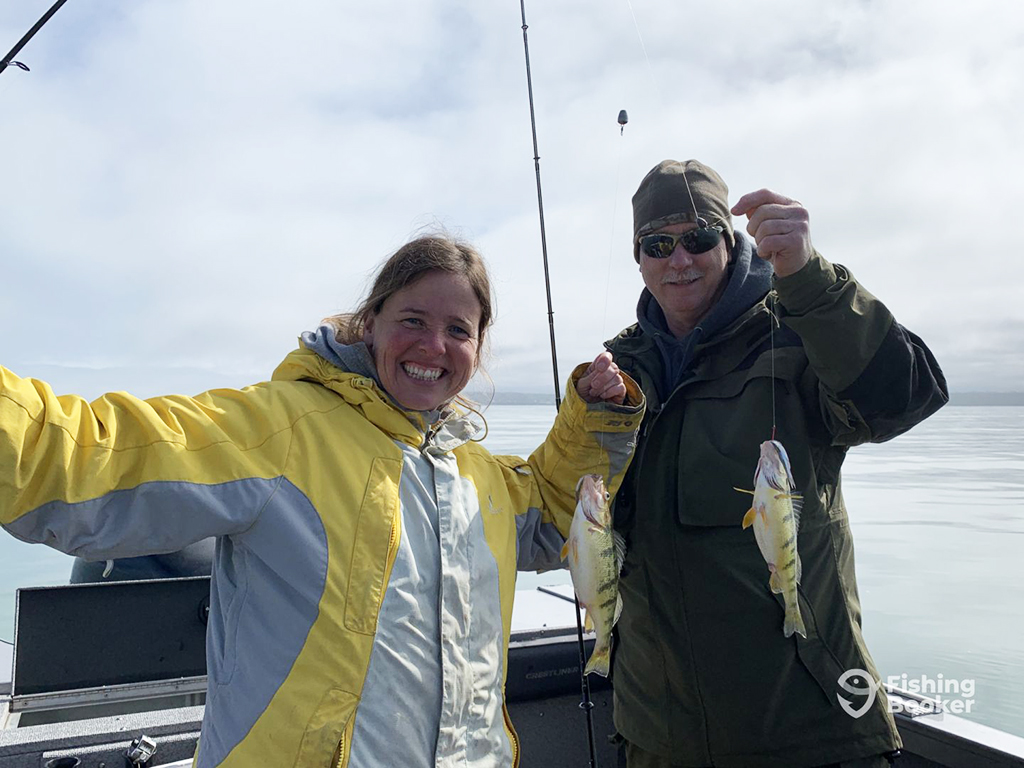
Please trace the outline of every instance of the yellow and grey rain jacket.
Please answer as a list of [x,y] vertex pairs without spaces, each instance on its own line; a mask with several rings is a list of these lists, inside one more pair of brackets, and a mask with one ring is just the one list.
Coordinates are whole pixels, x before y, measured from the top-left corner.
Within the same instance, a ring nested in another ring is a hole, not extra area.
[[[193,398],[172,396],[143,401],[118,392],[89,403],[76,397],[56,397],[47,385],[0,370],[0,524],[16,537],[96,560],[172,551],[209,536],[218,536],[207,638],[208,692],[197,766],[506,766],[518,763],[517,741],[505,712],[503,689],[516,571],[553,567],[572,516],[574,486],[582,473],[604,473],[614,493],[628,464],[642,407],[585,404],[571,387],[548,437],[529,459],[493,455],[471,439],[478,427],[462,413],[427,426],[422,415],[399,410],[369,375],[345,370],[307,346],[290,353],[269,381],[240,390],[215,390]],[[643,402],[631,380],[630,403]]]

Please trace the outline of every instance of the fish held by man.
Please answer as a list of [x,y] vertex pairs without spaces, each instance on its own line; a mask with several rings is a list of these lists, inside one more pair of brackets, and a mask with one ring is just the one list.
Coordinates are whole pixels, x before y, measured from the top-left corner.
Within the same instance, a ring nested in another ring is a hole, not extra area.
[[806,630],[799,608],[797,585],[801,582],[802,568],[797,546],[800,512],[802,508],[802,496],[796,492],[789,458],[782,444],[776,440],[767,440],[760,445],[760,456],[754,478],[754,490],[734,489],[753,495],[753,505],[743,517],[742,528],[753,527],[755,539],[770,572],[769,586],[773,593],[782,593],[785,605],[783,632],[787,638],[797,633],[806,638]]
[[600,475],[587,474],[578,481],[576,493],[577,503],[568,538],[561,551],[562,560],[567,560],[577,598],[586,609],[586,627],[594,629],[596,636],[595,646],[585,668],[585,675],[593,672],[606,677],[609,673],[612,630],[620,615],[622,603],[618,590],[618,582],[625,551],[624,540],[613,530],[609,496]]

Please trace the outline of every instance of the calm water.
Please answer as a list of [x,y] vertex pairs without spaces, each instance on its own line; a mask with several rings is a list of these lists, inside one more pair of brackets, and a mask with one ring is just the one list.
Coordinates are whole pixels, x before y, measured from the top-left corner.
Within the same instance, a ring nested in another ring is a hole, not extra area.
[[[883,678],[906,675],[908,680],[974,681],[974,704],[968,718],[1024,737],[1024,559],[1024,407],[947,407],[911,432],[887,444],[854,449],[845,463],[844,490],[856,543],[858,580],[863,607],[864,633]],[[19,585],[63,584],[69,572],[70,559],[40,546],[27,546],[4,535],[0,540],[0,639],[12,637],[14,590]],[[495,453],[528,454],[543,438],[552,420],[553,406],[493,406],[486,412],[491,431],[484,443]],[[567,579],[567,575],[520,575],[520,588]]]

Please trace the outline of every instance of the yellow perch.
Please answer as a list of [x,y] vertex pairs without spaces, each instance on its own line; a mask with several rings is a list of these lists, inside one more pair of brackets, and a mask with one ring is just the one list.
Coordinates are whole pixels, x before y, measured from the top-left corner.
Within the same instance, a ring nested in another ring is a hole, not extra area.
[[782,593],[785,604],[784,636],[789,637],[797,633],[806,638],[806,631],[799,607],[797,586],[801,580],[801,563],[797,547],[797,538],[802,498],[796,491],[788,455],[780,442],[771,439],[760,445],[760,456],[754,478],[754,490],[735,489],[753,495],[753,505],[743,518],[742,525],[744,529],[753,526],[756,541],[770,572],[769,586],[773,593]]
[[601,475],[589,474],[582,477],[577,486],[577,503],[568,538],[561,552],[562,559],[567,560],[577,598],[586,609],[586,627],[596,631],[595,647],[585,669],[586,674],[593,672],[606,677],[609,673],[611,640],[612,630],[619,617],[622,605],[618,590],[619,573],[624,556],[624,544],[620,535],[613,530],[609,499]]

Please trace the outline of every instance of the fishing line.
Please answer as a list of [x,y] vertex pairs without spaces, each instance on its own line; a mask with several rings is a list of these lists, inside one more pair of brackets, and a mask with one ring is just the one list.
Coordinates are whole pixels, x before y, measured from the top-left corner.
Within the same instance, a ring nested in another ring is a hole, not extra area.
[[775,360],[774,331],[777,320],[774,310],[776,303],[776,298],[773,292],[769,292],[769,296],[773,306],[769,308],[766,301],[766,307],[768,310],[769,316],[771,355],[771,375],[772,387],[771,391],[772,409],[772,421],[771,440],[775,441],[777,424],[776,413],[776,393]]
[[[606,328],[610,290],[612,262],[615,246],[614,235],[619,183],[621,167],[622,147],[621,138],[624,134],[624,128],[628,120],[627,112],[623,108],[619,113],[617,121],[620,127],[620,139],[617,154],[616,169],[611,222],[611,230],[609,236],[609,251],[607,269],[605,295],[601,329],[602,337],[606,336],[607,332]],[[604,431],[598,434],[599,449],[604,450]]]
[[[771,439],[775,440],[777,428],[776,400],[775,358],[774,332],[778,319],[774,310],[777,300],[774,294],[769,294],[769,298],[765,305],[769,315],[771,354],[771,364],[772,386],[771,392],[772,406],[772,420]],[[656,93],[660,93],[651,61],[632,5],[631,0],[626,0],[647,66],[651,81]],[[701,218],[697,210],[691,189],[685,171],[683,175],[684,182],[698,226],[708,226],[707,222]],[[607,312],[607,292],[605,304]],[[609,263],[609,282],[610,280],[610,261]],[[769,300],[772,306],[767,305]]]
[[654,89],[655,94],[660,93],[651,63],[631,2],[627,0],[627,4],[633,21],[648,68],[649,73]]
[[609,234],[609,247],[606,280],[606,288],[605,292],[601,331],[604,337],[607,333],[607,319],[610,291],[611,275],[615,244],[614,236],[617,208],[618,193],[621,171],[622,149],[624,127],[628,119],[625,110],[620,110],[618,121],[620,128],[620,140],[618,144],[616,163],[616,168],[611,221],[611,230]]

